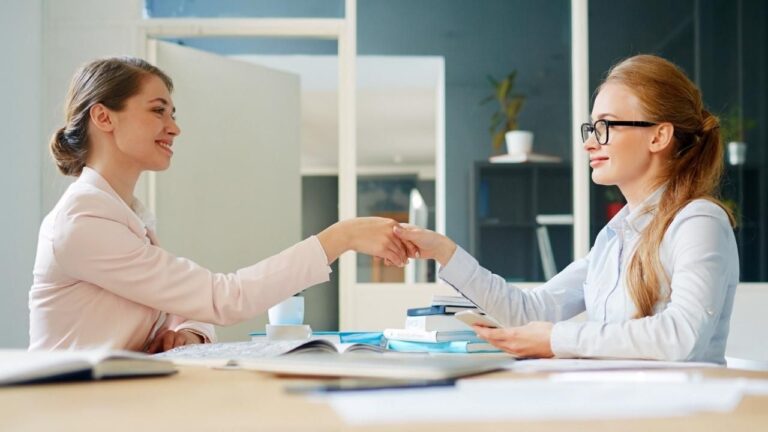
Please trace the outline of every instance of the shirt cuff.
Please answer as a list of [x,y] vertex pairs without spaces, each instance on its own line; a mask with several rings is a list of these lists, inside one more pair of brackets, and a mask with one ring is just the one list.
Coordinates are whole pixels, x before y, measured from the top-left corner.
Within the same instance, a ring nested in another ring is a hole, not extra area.
[[210,324],[195,321],[187,320],[178,325],[174,330],[175,331],[187,330],[188,331],[202,337],[204,343],[213,343],[217,342],[217,338],[214,326]]
[[566,321],[562,321],[557,323],[553,326],[550,338],[551,349],[555,356],[559,358],[576,358],[580,357],[578,346],[578,339],[583,323]]
[[457,289],[460,289],[468,284],[479,264],[476,259],[458,245],[453,255],[446,264],[439,272],[439,277]]
[[332,269],[328,263],[328,257],[317,236],[313,235],[306,240],[312,245],[312,253],[316,256],[319,261],[321,261],[326,270],[328,274],[332,273]]

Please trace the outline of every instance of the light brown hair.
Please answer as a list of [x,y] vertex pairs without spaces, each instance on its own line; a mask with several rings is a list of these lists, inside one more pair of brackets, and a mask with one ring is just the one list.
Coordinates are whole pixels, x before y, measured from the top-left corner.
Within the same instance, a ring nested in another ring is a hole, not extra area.
[[59,170],[66,175],[79,176],[86,162],[89,149],[88,128],[91,107],[99,103],[114,111],[122,110],[127,99],[139,93],[144,79],[151,75],[159,77],[171,92],[173,88],[172,80],[158,68],[141,59],[132,57],[112,57],[92,61],[80,67],[71,81],[65,104],[65,126],[58,129],[51,138],[50,151]]
[[736,225],[732,213],[716,198],[723,167],[723,147],[719,129],[719,119],[704,108],[700,91],[679,67],[664,59],[653,55],[638,55],[624,60],[612,67],[602,85],[613,83],[624,85],[637,96],[646,115],[646,120],[658,123],[667,122],[672,124],[674,128],[671,156],[655,186],[667,185],[658,204],[645,210],[655,215],[641,235],[627,271],[627,287],[637,310],[636,318],[652,315],[655,307],[661,296],[662,285],[670,281],[661,263],[659,253],[664,234],[678,212],[694,199],[707,199],[721,206],[730,219],[731,225]]

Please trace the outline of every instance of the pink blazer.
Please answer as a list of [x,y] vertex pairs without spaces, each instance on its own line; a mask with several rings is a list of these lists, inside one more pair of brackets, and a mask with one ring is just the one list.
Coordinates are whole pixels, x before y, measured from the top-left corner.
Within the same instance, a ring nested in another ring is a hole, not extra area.
[[288,297],[312,285],[329,280],[330,269],[325,253],[317,238],[313,236],[263,261],[230,274],[215,273],[187,259],[175,256],[158,246],[150,217],[140,218],[143,208],[131,209],[96,171],[86,167],[80,177],[68,188],[54,208],[42,221],[29,299],[30,317],[30,350],[49,349],[79,349],[101,347],[116,349],[142,350],[160,329],[189,329],[214,342],[215,336],[212,324],[229,325],[255,316]]

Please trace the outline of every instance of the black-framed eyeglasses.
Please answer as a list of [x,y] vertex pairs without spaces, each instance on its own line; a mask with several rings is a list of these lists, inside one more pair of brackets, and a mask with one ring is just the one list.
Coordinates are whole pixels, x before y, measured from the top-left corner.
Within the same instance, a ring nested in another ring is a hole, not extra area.
[[597,142],[601,145],[605,145],[609,139],[609,128],[613,126],[649,127],[657,125],[657,123],[642,121],[615,121],[602,119],[592,123],[585,123],[581,125],[581,135],[584,143],[585,143],[594,132]]

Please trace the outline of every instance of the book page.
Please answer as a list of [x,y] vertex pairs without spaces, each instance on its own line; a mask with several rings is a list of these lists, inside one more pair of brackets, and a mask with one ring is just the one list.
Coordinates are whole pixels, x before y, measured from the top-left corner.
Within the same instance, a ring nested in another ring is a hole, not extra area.
[[337,351],[341,353],[364,352],[376,352],[380,353],[386,351],[384,347],[369,344],[359,343],[342,343],[340,344],[335,344]]
[[316,340],[301,340],[297,341],[255,342],[241,342],[186,345],[152,356],[156,358],[166,359],[181,363],[191,363],[206,362],[212,360],[223,360],[227,361],[245,358],[253,358],[276,357],[289,352],[309,342],[316,342]]
[[358,343],[334,343],[324,338],[320,337],[307,340],[283,341],[257,341],[225,343],[185,345],[151,357],[168,360],[178,364],[204,364],[212,366],[233,366],[237,364],[236,360],[243,359],[269,358],[284,355],[311,353],[341,353],[355,351],[382,352],[383,348],[373,345]]

